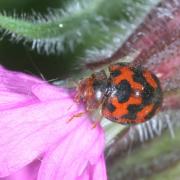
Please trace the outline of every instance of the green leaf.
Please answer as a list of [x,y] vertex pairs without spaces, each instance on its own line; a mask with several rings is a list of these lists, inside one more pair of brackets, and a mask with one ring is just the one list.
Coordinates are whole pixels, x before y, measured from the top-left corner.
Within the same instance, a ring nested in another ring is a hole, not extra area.
[[[48,14],[43,17],[37,14],[27,18],[10,16],[3,14],[0,15],[0,26],[4,31],[4,35],[10,34],[13,41],[17,41],[23,40],[24,44],[31,42],[31,49],[35,49],[39,52],[45,52],[46,54],[66,52],[76,53],[76,56],[85,56],[85,54],[95,48],[100,49],[109,48],[109,53],[114,50],[115,46],[121,44],[142,20],[149,11],[159,0],[113,0],[109,1],[103,0],[94,0],[90,1],[86,0],[73,1],[65,4],[64,9],[50,10]],[[111,48],[108,47],[109,43],[113,45]]]

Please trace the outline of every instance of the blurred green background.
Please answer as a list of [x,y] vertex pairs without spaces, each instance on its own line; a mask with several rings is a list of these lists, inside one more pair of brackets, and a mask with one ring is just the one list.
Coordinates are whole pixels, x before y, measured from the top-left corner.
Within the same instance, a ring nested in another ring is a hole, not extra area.
[[[66,15],[64,19],[59,15],[55,21],[51,21],[53,25],[45,29],[41,28],[37,33],[37,35],[46,31],[47,37],[43,38],[49,38],[53,29],[57,29],[57,25],[62,19],[67,22],[66,27],[70,24],[70,29],[59,32],[58,38],[61,38],[61,33],[65,33],[65,38],[63,46],[65,50],[64,52],[56,53],[50,53],[50,55],[41,52],[41,54],[31,50],[31,43],[29,42],[22,46],[25,40],[18,42],[8,40],[13,36],[9,35],[5,35],[0,44],[0,63],[11,69],[25,71],[39,75],[39,71],[44,75],[46,79],[51,79],[58,78],[63,79],[66,77],[74,72],[79,73],[80,67],[86,65],[86,54],[87,50],[96,52],[96,54],[104,52],[105,56],[110,56],[109,50],[111,49],[111,53],[117,49],[134,29],[136,28],[137,24],[141,22],[143,18],[149,11],[159,0],[132,0],[124,1],[114,0],[110,1],[106,0],[58,0],[50,1],[46,0],[42,1],[30,0],[2,0],[0,3],[0,12],[7,12],[2,18],[6,16],[15,16],[16,18],[25,15],[25,17],[34,17],[33,23],[39,18],[31,12],[35,12],[42,15],[48,15],[48,9],[60,9],[65,11]],[[1,20],[0,25],[2,28],[9,29],[11,21]],[[68,6],[72,3],[73,4],[71,12],[66,13],[66,6]],[[23,31],[24,26],[15,22],[15,27]],[[73,46],[73,50],[66,50],[67,49],[71,49],[71,45],[74,41],[78,41],[80,39],[81,42],[76,43]],[[80,31],[81,38],[77,39],[77,35]],[[96,61],[96,57],[91,57],[89,61],[92,60]],[[82,8],[78,9],[80,4],[82,4]],[[59,29],[54,31],[56,35]],[[0,35],[4,35],[4,31],[2,31]],[[13,34],[15,38],[17,36]]]
[[[0,63],[13,70],[18,70],[38,75],[39,76],[40,71],[46,79],[62,78],[70,71],[69,67],[71,63],[66,57],[64,60],[63,55],[50,55],[40,54],[35,51],[31,51],[31,50],[27,45],[25,46],[21,44],[23,43],[13,43],[9,41],[9,36],[7,36],[1,40],[0,45]],[[17,1],[11,0],[1,0],[0,3],[0,11],[6,11],[8,15],[9,14],[11,15],[15,12],[16,16],[21,16],[21,14],[26,14],[27,16],[31,16],[32,14],[32,10],[42,14],[47,14],[47,8],[55,8],[63,6],[68,0],[52,0],[54,1],[46,0],[15,0]]]

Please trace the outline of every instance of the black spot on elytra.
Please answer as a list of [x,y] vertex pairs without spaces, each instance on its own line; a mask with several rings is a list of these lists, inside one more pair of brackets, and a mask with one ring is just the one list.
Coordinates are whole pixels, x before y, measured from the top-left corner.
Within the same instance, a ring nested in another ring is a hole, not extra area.
[[118,70],[115,70],[110,73],[111,77],[116,77],[120,75],[121,74],[120,70],[116,69]]
[[134,72],[133,79],[134,81],[143,85],[143,86],[147,83],[143,75],[143,70],[142,72],[141,68],[134,68],[133,71]]
[[162,91],[160,87],[156,89],[155,93],[154,97],[155,95],[153,102],[154,100],[153,104],[154,104],[152,111],[148,114],[146,115],[145,119],[149,119],[156,113],[157,109],[161,106],[163,97],[162,95]]
[[110,112],[114,112],[115,111],[115,107],[112,103],[108,103],[106,106],[107,108]]
[[136,118],[136,114],[132,113],[129,113],[124,115],[121,117],[129,120],[135,120]]
[[158,105],[156,105],[158,104],[154,105],[152,110],[150,110],[152,111],[148,113],[145,117],[145,119],[149,119],[154,116],[155,112],[157,111]]
[[143,87],[143,89],[141,93],[142,100],[142,104],[139,105],[131,104],[128,106],[128,113],[122,116],[124,117],[121,118],[125,118],[133,120],[137,118],[137,113],[139,112],[145,107],[150,104],[152,104],[154,105],[152,110],[149,114],[144,117],[146,120],[151,118],[155,113],[160,106],[162,102],[162,92],[158,78],[154,75],[152,74],[153,79],[155,80],[158,86],[157,90],[156,88],[155,90],[146,80],[143,75],[143,71],[142,69],[138,67],[133,69],[134,73],[133,78],[134,81],[142,85]]
[[128,100],[131,95],[131,87],[128,81],[126,80],[122,80],[116,87],[117,92],[116,93],[116,97],[118,98],[118,102],[121,103],[128,101]]
[[147,84],[144,86],[144,89],[141,95],[142,96],[143,104],[146,105],[150,104],[152,101],[154,97],[154,89],[150,86]]
[[153,87],[150,85],[148,83],[144,77],[143,74],[143,70],[142,72],[141,68],[136,68],[132,71],[134,71],[133,80],[138,83],[142,85],[144,89],[143,90],[141,94],[143,102],[142,103],[144,106],[150,104],[152,101],[153,100],[155,91]]
[[128,111],[131,113],[136,113],[142,110],[143,106],[142,108],[142,105],[129,105],[128,107]]
[[134,105],[132,104],[128,106],[128,114],[124,115],[123,114],[123,118],[126,118],[131,120],[135,120],[136,118],[136,116],[137,112],[141,111],[143,107],[142,105]]

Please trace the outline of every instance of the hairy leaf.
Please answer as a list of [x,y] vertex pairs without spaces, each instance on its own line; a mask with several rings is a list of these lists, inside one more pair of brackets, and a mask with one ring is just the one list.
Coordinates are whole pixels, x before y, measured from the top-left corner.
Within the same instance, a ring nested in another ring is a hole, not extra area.
[[[22,40],[26,44],[30,42],[31,46],[31,49],[35,49],[39,52],[44,52],[47,54],[55,53],[56,54],[63,52],[75,52],[79,56],[84,56],[86,53],[94,56],[94,52],[97,50],[102,57],[104,52],[106,55],[114,52],[116,46],[122,43],[137,25],[141,22],[143,18],[158,1],[159,0],[114,0],[110,1],[100,0],[75,0],[72,2],[68,2],[64,8],[64,9],[49,10],[48,14],[44,16],[34,13],[29,18],[24,15],[21,17],[12,16],[5,13],[1,13],[0,18],[0,26],[4,33],[4,35],[9,34],[11,35],[11,40],[18,42]],[[103,52],[103,48],[110,49]],[[109,47],[111,43],[114,46]]]

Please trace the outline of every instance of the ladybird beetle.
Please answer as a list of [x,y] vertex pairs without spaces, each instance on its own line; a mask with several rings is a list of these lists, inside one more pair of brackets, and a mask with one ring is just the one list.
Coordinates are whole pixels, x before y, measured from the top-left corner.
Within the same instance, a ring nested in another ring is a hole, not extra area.
[[162,91],[159,80],[153,73],[146,69],[139,66],[131,66],[130,64],[122,63],[117,63],[109,66],[109,71],[107,75],[104,70],[102,70],[93,74],[89,77],[85,79],[81,80],[77,88],[76,101],[83,101],[86,107],[87,111],[91,111],[96,109],[101,106],[101,114],[106,118],[112,121],[123,124],[135,124],[144,122],[149,119],[159,110],[162,103]]

